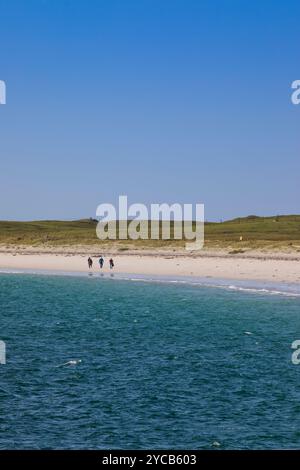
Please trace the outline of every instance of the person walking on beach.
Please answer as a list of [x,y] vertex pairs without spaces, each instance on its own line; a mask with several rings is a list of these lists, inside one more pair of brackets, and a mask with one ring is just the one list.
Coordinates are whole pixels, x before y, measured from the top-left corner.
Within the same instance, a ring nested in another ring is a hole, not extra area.
[[112,258],[111,257],[109,261],[110,269],[113,269],[114,267],[114,262]]
[[88,260],[88,265],[89,269],[91,269],[93,264],[93,261],[91,257],[89,257]]
[[100,269],[102,269],[103,268],[104,260],[102,256],[100,256],[99,261]]

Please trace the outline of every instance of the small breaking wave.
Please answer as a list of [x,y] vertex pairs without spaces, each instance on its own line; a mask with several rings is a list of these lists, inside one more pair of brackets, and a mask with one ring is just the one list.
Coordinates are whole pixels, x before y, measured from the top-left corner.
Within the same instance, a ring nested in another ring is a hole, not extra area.
[[1,268],[0,274],[25,275],[64,276],[81,277],[88,278],[91,282],[116,281],[127,281],[137,283],[151,283],[194,286],[195,287],[216,288],[231,291],[250,293],[254,294],[292,297],[296,298],[300,297],[300,284],[282,283],[281,284],[269,282],[245,280],[235,280],[233,284],[233,279],[209,278],[204,278],[188,276],[184,276],[180,277],[176,276],[150,275],[143,274],[115,273],[113,277],[108,273],[100,273],[103,275],[97,275],[90,276],[88,272],[66,271],[22,269],[9,269]]

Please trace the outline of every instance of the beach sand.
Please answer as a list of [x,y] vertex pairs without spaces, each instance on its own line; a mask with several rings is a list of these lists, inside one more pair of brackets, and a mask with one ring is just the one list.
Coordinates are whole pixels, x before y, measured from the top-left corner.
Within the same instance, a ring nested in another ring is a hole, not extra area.
[[[178,254],[165,254],[154,252],[139,254],[103,254],[105,261],[103,272],[109,272],[108,260],[111,255],[114,259],[115,265],[114,272],[119,273],[171,276],[186,276],[205,277],[240,280],[250,280],[300,283],[300,257],[292,257],[281,253],[271,254],[233,255],[213,253],[205,253],[195,256],[184,253]],[[94,262],[92,272],[99,272],[98,256],[93,257],[91,253],[85,254],[64,249],[63,251],[50,253],[38,252],[0,252],[0,269],[20,270],[24,269],[35,270],[48,270],[76,272],[88,272],[87,261],[88,255],[92,256]]]

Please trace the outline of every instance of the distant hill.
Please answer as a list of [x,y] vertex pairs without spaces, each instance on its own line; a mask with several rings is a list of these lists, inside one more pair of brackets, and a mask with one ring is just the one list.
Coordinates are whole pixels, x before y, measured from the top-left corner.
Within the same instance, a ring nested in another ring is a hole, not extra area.
[[[172,230],[170,240],[136,240],[108,241],[104,242],[99,240],[96,235],[97,220],[93,219],[83,219],[72,221],[63,221],[55,220],[22,222],[0,221],[0,243],[2,247],[21,246],[45,247],[50,246],[87,245],[119,244],[121,249],[136,247],[140,248],[173,246],[174,248],[183,246],[184,241],[172,240]],[[246,249],[251,248],[268,247],[277,248],[290,246],[300,250],[300,215],[277,215],[270,217],[260,217],[251,215],[222,222],[205,222],[205,246],[215,248],[233,247]]]

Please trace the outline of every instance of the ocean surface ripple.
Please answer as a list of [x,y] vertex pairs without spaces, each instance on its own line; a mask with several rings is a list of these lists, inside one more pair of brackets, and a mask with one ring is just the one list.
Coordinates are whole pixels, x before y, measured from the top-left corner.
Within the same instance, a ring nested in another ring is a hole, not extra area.
[[7,363],[0,366],[0,449],[211,449],[214,442],[220,443],[220,449],[287,449],[300,447],[300,394],[299,389],[300,367],[291,363],[291,343],[300,337],[300,297],[249,292],[239,287],[221,289],[211,286],[196,287],[188,283],[135,282],[128,280],[113,280],[97,277],[55,276],[5,273],[0,275],[0,340],[6,341]]

